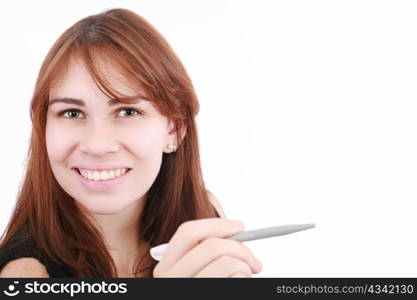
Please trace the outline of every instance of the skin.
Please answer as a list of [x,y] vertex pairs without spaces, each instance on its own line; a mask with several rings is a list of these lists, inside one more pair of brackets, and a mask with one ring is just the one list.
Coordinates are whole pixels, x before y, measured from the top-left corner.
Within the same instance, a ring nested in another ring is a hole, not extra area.
[[[75,199],[76,203],[87,210],[101,231],[118,270],[118,277],[131,277],[135,259],[141,251],[142,241],[137,240],[138,232],[137,221],[141,213],[146,196],[160,169],[163,154],[173,151],[166,147],[176,143],[175,127],[167,118],[161,115],[151,102],[145,100],[135,104],[118,104],[114,106],[107,105],[109,98],[99,90],[83,64],[77,60],[72,60],[67,73],[50,91],[49,98],[68,97],[84,100],[86,106],[82,107],[72,104],[56,103],[48,107],[46,134],[46,143],[48,155],[53,173],[57,181],[66,192]],[[170,241],[166,256],[158,264],[154,271],[154,277],[249,277],[260,270],[255,258],[249,249],[241,243],[220,238],[242,231],[243,227],[225,219],[212,218],[187,222],[180,226]],[[82,165],[86,163],[111,163],[132,168],[123,183],[110,191],[99,192],[88,189],[83,185],[71,169],[74,164]],[[136,94],[110,65],[101,64],[106,76],[116,89],[124,94],[132,95]],[[62,115],[59,113],[69,109],[80,111],[68,111]],[[128,110],[117,110],[128,106]]]
[[244,226],[241,221],[235,221],[218,218],[209,218],[190,221],[182,223],[169,242],[168,248],[159,264],[154,269],[154,277],[251,277],[252,273],[259,273],[262,269],[262,265],[260,261],[256,259],[251,250],[241,243],[233,240],[229,240],[225,238],[242,231]]

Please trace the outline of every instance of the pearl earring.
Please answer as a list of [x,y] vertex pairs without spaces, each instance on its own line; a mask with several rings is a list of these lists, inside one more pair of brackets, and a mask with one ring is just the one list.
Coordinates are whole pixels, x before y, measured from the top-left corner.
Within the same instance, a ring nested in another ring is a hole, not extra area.
[[169,146],[168,144],[168,149],[173,151],[174,153],[176,151],[177,147],[175,145],[171,144]]

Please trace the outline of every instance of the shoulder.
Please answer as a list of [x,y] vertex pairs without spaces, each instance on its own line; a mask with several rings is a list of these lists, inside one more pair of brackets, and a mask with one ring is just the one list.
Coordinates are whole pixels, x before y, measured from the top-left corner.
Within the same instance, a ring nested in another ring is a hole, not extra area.
[[222,207],[219,201],[215,195],[209,191],[207,189],[209,199],[214,207],[217,211],[221,218],[227,219],[226,218],[226,217]]
[[23,257],[11,261],[6,264],[0,271],[0,278],[6,278],[4,277],[11,278],[21,277],[38,278],[45,278],[50,277],[44,265],[40,261],[35,258],[29,257]]

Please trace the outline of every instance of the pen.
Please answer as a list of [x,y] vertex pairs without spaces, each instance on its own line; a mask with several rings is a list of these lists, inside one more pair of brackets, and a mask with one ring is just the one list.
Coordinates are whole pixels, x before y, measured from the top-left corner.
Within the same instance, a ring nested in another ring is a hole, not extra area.
[[[306,224],[282,225],[280,226],[270,227],[259,229],[240,232],[227,238],[227,239],[234,240],[242,242],[255,240],[273,237],[278,236],[285,235],[308,229],[316,227],[314,223],[308,223]],[[168,245],[167,243],[151,248],[150,253],[153,258],[158,261],[162,259]]]

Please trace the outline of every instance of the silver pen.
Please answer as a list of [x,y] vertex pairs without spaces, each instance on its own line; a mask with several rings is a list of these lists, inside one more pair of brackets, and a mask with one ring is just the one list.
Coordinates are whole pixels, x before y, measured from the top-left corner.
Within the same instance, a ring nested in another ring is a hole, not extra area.
[[[314,223],[309,223],[305,224],[284,225],[259,229],[255,230],[243,231],[229,237],[226,239],[234,240],[242,242],[255,240],[273,237],[278,236],[285,235],[308,229],[316,227]],[[158,261],[162,259],[168,245],[167,243],[151,248],[150,253],[153,258]]]

